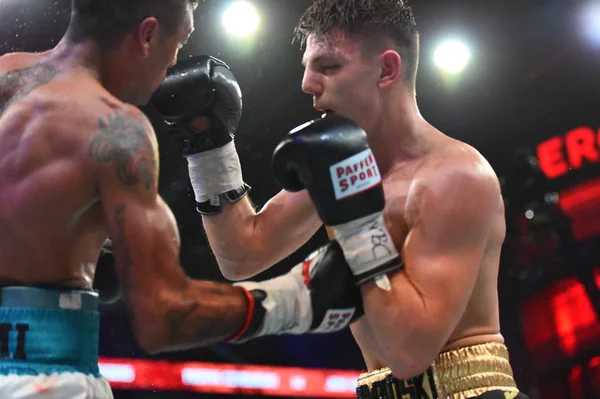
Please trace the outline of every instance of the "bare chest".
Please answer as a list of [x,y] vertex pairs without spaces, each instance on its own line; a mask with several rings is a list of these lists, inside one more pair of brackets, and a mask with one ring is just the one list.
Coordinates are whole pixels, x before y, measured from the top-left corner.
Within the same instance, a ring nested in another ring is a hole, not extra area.
[[391,177],[384,180],[383,185],[386,203],[383,213],[384,219],[386,226],[389,231],[398,252],[401,252],[402,247],[410,228],[412,217],[410,206],[411,202],[410,195],[411,179],[395,178]]
[[[410,223],[410,209],[407,210],[407,206],[410,202],[410,190],[412,179],[396,175],[384,178],[383,185],[386,202],[383,214],[385,223],[395,247],[398,253],[402,253],[402,248],[408,234]],[[387,366],[384,361],[384,356],[380,353],[380,349],[374,338],[374,334],[371,326],[366,319],[363,318],[355,322],[351,327],[352,332],[361,350],[368,369],[371,370],[378,369]]]

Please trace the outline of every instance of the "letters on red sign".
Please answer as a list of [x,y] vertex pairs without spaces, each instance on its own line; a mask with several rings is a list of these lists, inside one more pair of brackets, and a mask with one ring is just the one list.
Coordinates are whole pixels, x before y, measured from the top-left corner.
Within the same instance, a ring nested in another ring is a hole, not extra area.
[[579,127],[570,131],[563,137],[557,136],[540,143],[537,148],[537,157],[541,169],[548,178],[553,179],[561,176],[565,174],[571,169],[580,169],[586,161],[594,163],[600,162],[600,129],[596,132],[588,127]]

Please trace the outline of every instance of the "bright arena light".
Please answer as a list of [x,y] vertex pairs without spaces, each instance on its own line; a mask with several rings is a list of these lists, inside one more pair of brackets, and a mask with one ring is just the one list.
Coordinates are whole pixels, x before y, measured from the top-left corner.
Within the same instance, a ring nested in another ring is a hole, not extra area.
[[583,13],[583,29],[586,36],[588,40],[595,44],[600,44],[600,4],[594,3],[587,6]]
[[465,44],[459,41],[452,40],[448,40],[439,45],[434,54],[434,63],[440,68],[448,72],[455,73],[461,72],[467,65],[470,59],[470,54],[469,50]]
[[250,35],[255,32],[258,27],[260,22],[260,18],[256,9],[252,4],[246,1],[236,1],[229,6],[224,13],[222,20],[225,28],[229,34],[239,37],[245,37]]

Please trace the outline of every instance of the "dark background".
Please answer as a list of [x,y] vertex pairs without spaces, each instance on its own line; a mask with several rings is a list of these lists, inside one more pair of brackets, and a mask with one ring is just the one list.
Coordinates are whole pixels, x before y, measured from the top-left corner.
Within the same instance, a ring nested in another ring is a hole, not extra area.
[[[600,202],[592,195],[576,213],[567,214],[554,202],[566,190],[593,180],[600,172],[600,164],[592,160],[556,179],[547,179],[535,166],[536,145],[547,139],[564,135],[576,127],[588,127],[596,133],[595,149],[600,153],[599,108],[600,32],[594,41],[589,29],[600,31],[600,17],[590,20],[590,6],[600,8],[599,1],[500,1],[412,0],[421,35],[421,60],[417,86],[418,102],[423,116],[439,129],[474,146],[486,156],[501,177],[507,209],[508,232],[500,275],[502,330],[510,349],[515,375],[521,388],[535,398],[600,398],[600,368],[595,358],[600,355],[600,331],[597,327],[600,297],[594,271],[600,263]],[[270,157],[274,148],[290,129],[319,115],[313,110],[311,98],[300,90],[302,72],[300,47],[292,44],[292,29],[310,0],[253,0],[263,19],[259,33],[250,39],[231,39],[222,29],[220,17],[229,0],[207,0],[198,8],[193,38],[180,54],[180,58],[206,53],[226,61],[238,77],[244,96],[244,114],[236,139],[246,181],[253,187],[251,198],[260,207],[279,190],[270,174]],[[161,359],[246,363],[363,370],[364,366],[358,348],[347,331],[325,336],[263,338],[243,345],[221,345],[192,351],[154,356]],[[156,127],[161,153],[160,191],[177,216],[183,241],[182,263],[191,277],[223,281],[205,238],[200,216],[196,214],[185,163],[152,109],[144,109]],[[67,27],[70,7],[68,0],[0,0],[0,52],[47,50],[56,44]],[[121,302],[103,309],[101,347],[102,356],[152,358],[139,350],[132,337]],[[450,36],[466,40],[474,57],[463,73],[452,79],[435,67],[431,58],[437,43]],[[327,239],[322,230],[298,252],[255,279],[259,280],[283,273]],[[168,393],[117,392],[117,397],[167,397]],[[574,234],[573,224],[586,222],[587,234]],[[531,221],[524,217],[526,209],[536,211]],[[177,397],[199,397],[193,394],[177,393]]]

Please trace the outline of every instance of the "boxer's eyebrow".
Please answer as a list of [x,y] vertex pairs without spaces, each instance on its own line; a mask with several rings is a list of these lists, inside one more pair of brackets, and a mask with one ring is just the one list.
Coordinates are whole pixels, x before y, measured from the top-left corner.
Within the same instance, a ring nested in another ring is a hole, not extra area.
[[[334,57],[334,54],[329,52],[324,52],[312,57],[307,57],[302,59],[302,66],[306,66],[308,62],[314,64],[319,62],[326,58],[329,58]],[[309,59],[312,58],[312,60]]]

